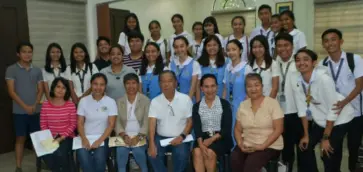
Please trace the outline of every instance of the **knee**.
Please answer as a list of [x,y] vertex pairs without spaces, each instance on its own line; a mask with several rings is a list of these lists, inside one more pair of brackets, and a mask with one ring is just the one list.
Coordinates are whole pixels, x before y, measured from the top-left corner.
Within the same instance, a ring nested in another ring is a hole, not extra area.
[[193,158],[194,160],[198,160],[203,158],[203,154],[200,148],[195,148],[193,151]]
[[207,150],[208,160],[212,161],[216,160],[216,155],[214,151],[210,149]]

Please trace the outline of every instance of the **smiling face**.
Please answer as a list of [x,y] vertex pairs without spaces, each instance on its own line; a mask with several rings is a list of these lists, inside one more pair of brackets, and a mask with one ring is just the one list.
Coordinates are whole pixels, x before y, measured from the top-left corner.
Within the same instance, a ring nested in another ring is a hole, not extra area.
[[193,32],[196,37],[199,37],[197,36],[201,37],[203,33],[203,26],[201,25],[197,25],[193,28]]
[[84,61],[85,57],[85,52],[83,51],[84,50],[78,47],[76,47],[73,52],[73,55],[76,62],[80,62]]
[[281,39],[276,42],[276,48],[278,56],[280,56],[284,61],[288,61],[288,59],[292,56],[293,50],[293,44],[290,42],[286,40]]
[[122,63],[122,59],[123,55],[120,49],[116,47],[113,47],[110,52],[111,63],[114,65],[118,65],[118,64]]
[[271,11],[270,13],[269,9],[265,8],[263,9],[262,9],[258,12],[258,16],[261,21],[261,23],[265,24],[269,24],[271,16]]
[[178,39],[174,41],[174,45],[172,46],[174,46],[175,54],[178,56],[182,57],[187,56],[188,48],[188,47],[185,41],[181,39]]
[[263,96],[263,86],[261,81],[254,77],[246,79],[246,91],[249,98],[253,99],[257,99]]
[[155,63],[160,54],[160,50],[159,52],[158,49],[154,46],[150,44],[151,45],[148,45],[145,49],[145,55],[147,59],[149,62],[150,63]]
[[92,92],[95,95],[99,96],[103,96],[106,88],[106,80],[105,82],[104,78],[100,77],[98,77],[94,79],[91,84]]
[[315,66],[317,61],[313,61],[311,57],[306,53],[305,52],[301,52],[297,54],[295,60],[297,70],[303,74],[309,72],[313,71],[314,67]]
[[32,61],[33,51],[33,49],[29,46],[22,46],[19,53],[17,53],[17,55],[20,59],[20,60],[24,62],[29,63]]
[[137,20],[133,17],[129,17],[127,21],[127,26],[130,30],[134,30],[136,28],[137,24]]
[[101,54],[105,54],[109,53],[110,45],[107,41],[103,40],[101,40],[98,44],[98,50]]
[[237,18],[233,20],[232,24],[232,28],[234,33],[243,33],[245,26],[245,24],[241,18]]
[[125,88],[127,95],[136,95],[138,91],[139,87],[139,83],[136,80],[132,79],[127,81],[126,80],[125,87]]
[[271,20],[271,30],[276,33],[280,32],[281,28],[282,28],[282,24],[280,19],[277,17],[273,17]]
[[214,24],[210,23],[206,23],[204,26],[204,28],[205,32],[209,35],[214,35],[215,34],[214,31],[214,26],[215,28]]
[[209,56],[216,56],[218,54],[219,48],[219,44],[214,40],[209,41],[206,45],[206,50]]
[[327,34],[323,37],[322,44],[326,51],[330,54],[338,52],[341,50],[341,47],[344,41],[344,40],[339,38],[339,36],[335,33],[332,32]]
[[142,41],[140,38],[134,38],[130,39],[130,40],[129,44],[131,52],[138,52],[142,51],[143,42]]
[[289,31],[293,30],[294,26],[294,22],[292,18],[286,14],[283,14],[281,17],[282,25],[285,30]]
[[265,49],[261,42],[257,40],[255,40],[252,45],[252,51],[253,55],[257,58],[255,59],[264,59],[265,53]]
[[52,47],[49,53],[50,53],[51,60],[54,61],[59,61],[60,57],[61,57],[61,53],[60,49],[59,49],[56,47]]
[[208,100],[215,98],[215,97],[217,93],[218,87],[216,83],[216,80],[212,78],[206,78],[203,82],[203,86],[202,84],[201,89],[207,99],[210,99]]
[[152,23],[150,26],[149,31],[150,29],[151,36],[159,36],[160,35],[160,31],[161,29],[159,25],[155,23]]
[[183,23],[181,19],[177,17],[175,17],[172,19],[172,23],[174,30],[175,28],[175,32],[182,32],[183,28]]
[[241,51],[239,47],[234,43],[229,43],[227,46],[227,54],[229,58],[233,61],[237,59],[238,57],[239,59],[241,55]]

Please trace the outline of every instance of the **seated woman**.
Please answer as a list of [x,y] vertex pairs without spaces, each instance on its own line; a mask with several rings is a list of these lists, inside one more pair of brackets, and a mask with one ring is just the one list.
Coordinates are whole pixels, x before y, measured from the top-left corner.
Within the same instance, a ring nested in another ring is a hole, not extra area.
[[132,151],[134,157],[137,163],[140,167],[142,172],[148,172],[147,164],[146,145],[138,145],[139,142],[145,139],[148,131],[148,117],[150,101],[146,96],[138,92],[140,85],[139,78],[135,73],[130,73],[125,75],[123,80],[126,91],[126,95],[121,98],[117,100],[118,112],[116,123],[115,133],[119,136],[121,136],[123,140],[127,145],[126,147],[121,146],[116,148],[117,156],[118,172],[126,172],[126,167],[130,151]]
[[246,91],[249,98],[240,104],[237,114],[237,120],[235,126],[234,132],[237,145],[231,155],[232,167],[232,172],[260,172],[261,168],[267,164],[270,160],[279,156],[280,152],[283,148],[283,139],[281,135],[283,131],[283,113],[277,100],[263,95],[263,88],[262,79],[260,75],[256,73],[251,73],[246,76]]
[[200,85],[202,91],[205,95],[200,102],[196,103],[193,107],[192,117],[193,121],[193,128],[195,132],[195,137],[197,140],[194,145],[193,156],[193,162],[196,172],[214,172],[216,169],[216,165],[217,157],[221,156],[230,151],[233,145],[231,133],[232,117],[232,113],[231,106],[228,101],[221,98],[217,96],[218,86],[217,80],[214,74],[205,74],[201,79]]
[[[106,163],[108,152],[108,138],[113,130],[117,114],[117,106],[115,101],[111,98],[105,95],[105,91],[107,84],[107,79],[105,75],[101,73],[95,73],[91,78],[91,88],[92,94],[85,97],[81,99],[79,104],[77,113],[78,115],[78,131],[82,141],[83,148],[77,150],[77,157],[80,163],[82,171],[87,172],[105,172]],[[97,139],[93,140],[95,136]]]
[[55,172],[62,171],[70,171],[74,168],[74,164],[70,160],[72,156],[72,142],[77,124],[77,120],[76,109],[75,105],[70,99],[71,92],[69,84],[69,81],[61,77],[56,77],[53,81],[51,85],[49,95],[49,99],[43,102],[41,111],[40,116],[40,122],[41,130],[45,130],[49,129],[54,137],[54,142],[59,142],[59,147],[56,151],[51,154],[46,155],[42,157],[47,165],[51,171]]

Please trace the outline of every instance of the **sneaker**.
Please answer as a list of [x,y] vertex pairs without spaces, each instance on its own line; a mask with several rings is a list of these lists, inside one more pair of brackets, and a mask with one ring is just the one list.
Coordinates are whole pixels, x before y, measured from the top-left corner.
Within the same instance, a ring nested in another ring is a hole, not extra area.
[[130,167],[130,169],[135,170],[141,169],[140,168],[136,162],[136,161],[132,156],[129,161],[130,165],[129,163]]
[[18,167],[17,167],[15,171],[16,172],[22,172],[22,169]]

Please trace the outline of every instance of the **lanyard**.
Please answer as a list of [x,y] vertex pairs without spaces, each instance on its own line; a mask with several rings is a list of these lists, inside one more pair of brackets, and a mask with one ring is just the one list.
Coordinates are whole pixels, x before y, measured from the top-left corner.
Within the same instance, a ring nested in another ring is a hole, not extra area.
[[58,75],[55,75],[54,68],[52,69],[52,73],[55,79],[56,78],[61,76],[61,71],[58,69],[59,70]]
[[336,85],[336,83],[338,78],[342,67],[342,65],[344,61],[344,59],[341,59],[340,62],[337,73],[335,74],[337,75],[335,75],[332,65],[331,61],[329,61],[329,65],[332,75],[333,79]]
[[[271,32],[271,30],[267,32],[266,38],[268,39]],[[261,36],[262,35],[264,35],[263,32],[262,28],[260,31]]]
[[307,90],[306,87],[304,83],[302,81],[302,85],[304,93],[306,97],[307,108],[309,109],[312,97],[311,94],[311,85],[310,83]]
[[289,68],[290,65],[292,61],[288,62],[288,63],[286,67],[285,72],[284,74],[282,67],[282,63],[280,63],[280,68],[282,76],[282,80],[283,78],[282,82],[282,86],[281,90],[283,94],[284,92],[285,86],[286,76],[288,72]]
[[178,82],[178,89],[176,90],[180,91],[180,79],[183,72],[186,67],[187,66],[183,66],[180,70],[179,65],[176,66],[177,70],[176,68],[178,76],[177,78]]
[[[81,90],[83,94],[84,92],[84,79],[87,72],[87,70],[83,70],[85,71],[81,70],[76,73],[80,81],[81,85]],[[81,78],[80,72],[83,71],[83,74]]]
[[260,68],[256,68],[252,70],[254,71],[254,72],[259,74],[260,76],[263,70],[262,67],[259,72],[256,71]]
[[[237,72],[233,74],[231,73],[233,72],[230,72],[229,79],[229,88],[230,86],[229,90],[230,88],[229,94],[230,92],[230,101],[233,101],[233,84],[234,84],[237,77],[238,76],[241,74],[238,72]],[[232,78],[231,76],[232,74]]]

